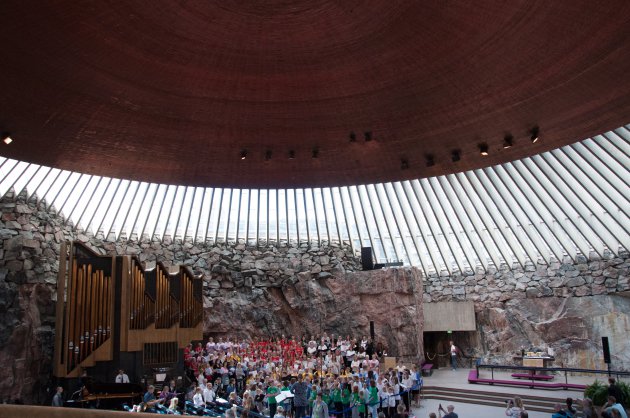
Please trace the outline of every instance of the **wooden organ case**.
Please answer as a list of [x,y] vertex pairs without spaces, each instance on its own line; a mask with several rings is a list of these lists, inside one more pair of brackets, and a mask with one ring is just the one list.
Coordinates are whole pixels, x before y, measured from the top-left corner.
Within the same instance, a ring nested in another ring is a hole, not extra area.
[[202,299],[202,278],[194,276],[189,269],[181,266],[176,273],[171,273],[165,265],[158,263],[155,269],[146,272],[136,256],[101,256],[79,243],[63,243],[61,251],[57,292],[54,375],[60,378],[78,378],[84,370],[94,368],[93,376],[112,382],[119,367],[125,369],[133,379],[148,374],[148,368],[173,367],[182,363],[182,350],[188,343],[202,339],[203,312]]

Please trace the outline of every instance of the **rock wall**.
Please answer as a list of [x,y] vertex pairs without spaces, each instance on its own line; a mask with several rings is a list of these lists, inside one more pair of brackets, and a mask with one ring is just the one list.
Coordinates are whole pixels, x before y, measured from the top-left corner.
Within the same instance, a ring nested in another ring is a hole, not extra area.
[[556,355],[556,366],[604,369],[601,336],[609,336],[614,369],[630,370],[630,353],[628,339],[630,332],[630,256],[626,250],[620,250],[616,256],[607,250],[601,257],[592,252],[588,258],[579,254],[575,263],[568,256],[562,261],[552,261],[549,265],[528,263],[524,268],[508,269],[504,267],[498,270],[492,266],[487,272],[478,271],[474,274],[445,276],[434,275],[425,279],[424,302],[471,300],[475,302],[478,330],[476,335],[461,336],[460,345],[470,349],[490,363],[507,364],[514,362],[513,356],[524,348],[537,347],[544,349],[550,348]]
[[130,242],[123,238],[115,242],[75,231],[61,218],[21,196],[8,195],[0,204],[0,312],[6,313],[0,324],[0,365],[8,375],[0,381],[0,399],[19,397],[28,402],[39,403],[46,401],[45,389],[49,387],[54,336],[54,308],[60,243],[65,240],[78,239],[101,254],[136,254],[151,268],[157,260],[173,265],[184,264],[205,275],[204,296],[206,334],[261,335],[340,333],[357,335],[369,333],[369,322],[374,320],[377,337],[388,344],[391,354],[411,357],[422,344],[422,309],[415,306],[445,300],[474,300],[479,332],[465,335],[454,335],[489,361],[510,363],[513,354],[523,347],[548,346],[555,350],[560,364],[579,367],[601,367],[601,336],[610,336],[615,368],[630,369],[630,351],[628,346],[630,301],[627,297],[630,256],[626,250],[615,255],[608,252],[601,259],[592,254],[587,258],[578,255],[577,263],[567,259],[546,264],[528,264],[522,269],[494,269],[461,275],[434,275],[425,280],[423,293],[419,271],[407,268],[360,272],[360,261],[347,246],[334,245],[318,247],[304,243],[299,246],[283,244],[251,247],[241,243],[212,245],[166,240]]
[[78,239],[102,255],[135,254],[151,269],[158,260],[173,265],[184,264],[205,275],[204,290],[205,334],[267,337],[271,336],[334,333],[365,335],[369,333],[370,320],[374,322],[378,339],[389,346],[391,354],[414,358],[422,348],[422,284],[420,271],[412,268],[359,272],[360,260],[355,257],[349,247],[334,245],[320,247],[306,244],[298,246],[285,244],[254,247],[244,245],[213,245],[173,242],[169,239],[128,243],[124,238],[114,242],[75,231],[61,218],[21,196],[9,196],[0,202],[0,307],[5,314],[4,321],[0,322],[0,366],[7,370],[7,378],[0,380],[0,399],[20,399],[29,403],[46,403],[50,394],[45,391],[52,386],[52,362],[54,339],[56,289],[60,243],[65,240]]

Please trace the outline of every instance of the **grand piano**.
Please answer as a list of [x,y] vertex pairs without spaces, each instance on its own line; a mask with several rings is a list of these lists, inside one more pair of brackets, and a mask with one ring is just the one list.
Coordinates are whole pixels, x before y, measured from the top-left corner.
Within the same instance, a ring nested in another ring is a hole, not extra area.
[[74,393],[70,399],[66,401],[66,406],[84,408],[115,409],[123,409],[122,404],[136,404],[142,401],[143,389],[142,385],[131,383],[112,383],[98,382],[87,380],[80,390]]

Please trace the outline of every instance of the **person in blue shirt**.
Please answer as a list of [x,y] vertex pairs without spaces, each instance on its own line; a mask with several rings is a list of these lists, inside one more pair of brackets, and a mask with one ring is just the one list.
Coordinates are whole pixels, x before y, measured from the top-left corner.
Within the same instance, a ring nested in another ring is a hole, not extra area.
[[156,398],[154,391],[155,391],[155,387],[153,385],[149,385],[147,389],[147,392],[144,394],[143,401],[146,406],[147,411],[152,412],[156,411],[155,410],[155,406],[158,401]]

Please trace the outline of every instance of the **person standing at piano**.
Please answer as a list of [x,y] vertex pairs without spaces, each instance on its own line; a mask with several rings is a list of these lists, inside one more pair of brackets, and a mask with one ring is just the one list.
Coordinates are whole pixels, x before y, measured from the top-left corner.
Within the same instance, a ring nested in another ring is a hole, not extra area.
[[56,392],[52,400],[52,406],[57,407],[62,407],[64,402],[62,392],[63,394],[63,389],[60,385],[56,388]]
[[118,373],[115,379],[115,383],[130,383],[129,377],[128,376],[124,371],[123,369],[119,369]]

